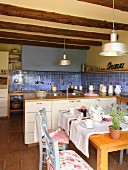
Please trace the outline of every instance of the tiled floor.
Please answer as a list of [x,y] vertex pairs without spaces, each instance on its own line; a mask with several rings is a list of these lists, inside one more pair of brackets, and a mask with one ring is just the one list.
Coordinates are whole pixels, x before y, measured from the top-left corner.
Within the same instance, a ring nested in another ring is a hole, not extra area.
[[[0,170],[38,170],[38,161],[39,159],[38,146],[34,147],[28,147],[24,145],[23,138],[23,118],[21,114],[12,114],[10,120],[1,120],[0,118]],[[127,170],[128,168],[128,155],[124,154],[124,158],[122,167],[118,162],[119,158],[119,152],[114,152],[109,154],[109,170]],[[90,157],[89,159],[87,158],[76,149],[72,143],[70,143],[69,148],[70,149],[75,149],[78,153],[79,154],[96,170],[96,149],[92,146],[90,146]],[[46,166],[44,166],[42,170],[46,170]]]

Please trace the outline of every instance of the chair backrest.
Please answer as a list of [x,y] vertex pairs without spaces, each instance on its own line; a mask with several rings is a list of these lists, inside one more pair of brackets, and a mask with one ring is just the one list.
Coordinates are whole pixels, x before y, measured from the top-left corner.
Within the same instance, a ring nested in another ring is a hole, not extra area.
[[42,124],[44,132],[45,140],[46,144],[46,148],[47,156],[49,157],[50,161],[50,162],[52,165],[54,170],[60,170],[60,165],[59,152],[58,141],[54,140],[49,136],[46,123],[45,119],[42,119]]
[[44,109],[43,107],[42,110],[40,110],[38,114],[35,115],[36,120],[36,124],[38,133],[39,143],[42,144],[42,136],[44,136],[44,133],[41,131],[43,131],[42,122],[42,118],[43,120],[46,124],[47,125],[46,111],[45,107]]

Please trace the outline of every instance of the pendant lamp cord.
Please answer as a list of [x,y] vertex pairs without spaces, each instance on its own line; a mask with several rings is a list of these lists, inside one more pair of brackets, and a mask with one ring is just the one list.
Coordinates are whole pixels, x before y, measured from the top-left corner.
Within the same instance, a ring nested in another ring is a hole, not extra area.
[[65,52],[65,37],[64,39],[64,54]]
[[114,20],[114,0],[113,1],[113,31],[115,29]]

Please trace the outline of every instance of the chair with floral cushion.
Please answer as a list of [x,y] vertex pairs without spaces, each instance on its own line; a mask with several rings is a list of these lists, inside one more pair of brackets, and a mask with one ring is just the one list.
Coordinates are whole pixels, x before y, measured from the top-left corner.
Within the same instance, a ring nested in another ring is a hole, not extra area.
[[47,130],[47,126],[45,121],[43,121],[42,124],[44,132],[46,144],[47,159],[46,157],[47,162],[47,166],[49,170],[76,170],[93,170],[86,161],[83,160],[75,151],[71,150],[67,150],[59,151],[58,142],[57,140],[53,140],[50,136]]
[[52,139],[53,139],[57,140],[59,144],[59,148],[60,150],[64,150],[68,148],[69,140],[69,138],[65,132],[66,131],[64,131],[60,129],[56,130],[50,129],[48,131],[47,126],[47,124],[46,111],[44,107],[42,110],[41,109],[37,115],[36,113],[36,122],[38,135],[39,145],[39,152],[40,156],[39,165],[39,170],[42,170],[42,167],[43,163],[46,163],[46,146],[45,142],[44,133],[42,127],[42,119],[44,123],[45,121],[45,126]]

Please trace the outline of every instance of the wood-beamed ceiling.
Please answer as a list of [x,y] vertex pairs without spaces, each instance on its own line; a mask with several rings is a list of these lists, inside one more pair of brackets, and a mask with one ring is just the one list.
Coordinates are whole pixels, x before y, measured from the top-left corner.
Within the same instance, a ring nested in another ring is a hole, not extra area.
[[[101,20],[92,18],[83,17],[72,15],[64,14],[42,10],[33,9],[6,4],[0,3],[0,14],[4,19],[0,20],[0,43],[8,43],[30,45],[45,46],[63,48],[64,39],[65,37],[66,46],[67,48],[88,49],[92,46],[102,46],[102,40],[110,40],[110,34],[109,32],[112,28],[112,22],[105,20]],[[112,1],[108,0],[101,1],[99,0],[75,0],[77,1],[81,1],[105,6],[112,7]],[[115,30],[123,30],[128,31],[128,23],[115,23]],[[115,0],[116,7],[121,10],[123,6],[128,4],[125,0],[121,3],[117,0]],[[43,25],[43,22],[47,22],[50,23],[50,26]],[[59,24],[62,26],[57,27],[53,25],[52,27],[51,23],[55,24]],[[40,24],[35,24],[36,22],[31,23],[30,21],[40,21]],[[22,21],[25,19],[29,21],[28,23]],[[72,26],[71,28],[67,28],[66,26]],[[17,19],[17,22],[14,21]],[[125,9],[122,11],[126,11]],[[107,30],[109,31],[102,31]]]
[[[104,6],[112,8],[113,4],[113,1],[111,0],[77,0],[79,1],[86,2],[90,3]],[[128,13],[128,1],[126,0],[114,0],[115,5],[114,6],[115,9],[118,9],[122,11],[127,11]]]

